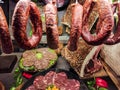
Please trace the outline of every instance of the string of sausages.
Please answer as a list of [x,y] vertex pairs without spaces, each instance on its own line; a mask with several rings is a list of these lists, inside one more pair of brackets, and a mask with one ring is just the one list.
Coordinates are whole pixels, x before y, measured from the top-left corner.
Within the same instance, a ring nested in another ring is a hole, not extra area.
[[[83,6],[81,5],[77,2],[73,4],[72,5],[72,9],[71,13],[72,13],[71,23],[70,37],[67,46],[70,51],[75,51],[77,48],[77,44],[80,37],[82,37],[88,44],[92,45],[96,45],[105,44],[112,45],[120,42],[120,3],[115,4],[116,7],[111,6],[111,4],[107,1],[109,0],[86,0]],[[19,0],[15,8],[12,18],[12,25],[13,35],[19,46],[24,49],[31,49],[36,47],[39,43],[42,37],[42,24],[40,14],[41,16],[39,9],[35,3],[34,3],[30,0]],[[47,41],[49,47],[53,49],[55,49],[59,48],[59,39],[58,28],[57,13],[56,0],[52,0],[46,5],[44,10],[45,14],[46,27]],[[13,50],[12,41],[11,41],[9,33],[7,24],[4,13],[3,12],[1,7],[0,10],[0,36],[3,52],[7,53],[11,53]],[[88,18],[93,8],[94,4],[97,4],[99,17],[98,23],[97,23],[95,32],[97,32],[93,35],[91,34],[88,27]],[[113,33],[114,21],[114,17],[113,15],[116,9],[117,6],[118,8],[118,17],[119,17],[117,25],[116,31],[117,32]],[[31,37],[27,37],[26,30],[29,16],[32,24],[32,33],[33,33]]]

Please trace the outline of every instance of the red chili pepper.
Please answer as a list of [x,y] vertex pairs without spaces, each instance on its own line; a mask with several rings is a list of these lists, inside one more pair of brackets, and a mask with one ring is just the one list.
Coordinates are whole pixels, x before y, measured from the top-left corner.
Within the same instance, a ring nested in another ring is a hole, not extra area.
[[96,85],[100,87],[108,88],[108,83],[104,80],[100,78],[96,78]]
[[32,76],[33,75],[23,72],[23,74],[22,74],[25,78],[30,79]]

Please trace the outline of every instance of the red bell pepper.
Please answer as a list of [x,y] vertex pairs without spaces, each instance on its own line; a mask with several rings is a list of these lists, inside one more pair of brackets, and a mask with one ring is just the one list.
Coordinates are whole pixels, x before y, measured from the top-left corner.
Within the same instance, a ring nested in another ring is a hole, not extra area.
[[33,76],[31,74],[23,72],[22,74],[25,78],[29,79]]
[[96,79],[96,86],[101,87],[108,88],[108,83],[104,80],[100,78],[96,78],[95,81]]

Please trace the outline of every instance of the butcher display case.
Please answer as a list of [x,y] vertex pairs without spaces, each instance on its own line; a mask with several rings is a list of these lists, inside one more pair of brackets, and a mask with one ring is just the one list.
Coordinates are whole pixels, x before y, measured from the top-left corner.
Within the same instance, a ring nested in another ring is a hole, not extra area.
[[120,0],[0,0],[0,47],[1,45],[0,54],[0,90],[120,90],[120,43]]

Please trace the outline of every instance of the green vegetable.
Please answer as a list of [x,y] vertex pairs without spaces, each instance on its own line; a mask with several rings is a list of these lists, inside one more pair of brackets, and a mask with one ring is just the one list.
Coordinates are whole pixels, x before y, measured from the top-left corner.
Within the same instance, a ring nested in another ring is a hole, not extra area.
[[108,90],[108,89],[100,87],[98,90]]
[[95,80],[87,81],[87,85],[89,89],[90,90],[109,90],[107,89],[108,87],[107,82],[101,78],[97,78],[99,77],[95,78],[93,79]]
[[23,80],[22,77],[22,73],[20,68],[16,68],[14,72],[14,77],[15,81],[10,89],[11,90],[16,90],[16,86],[17,87],[22,84]]
[[95,80],[91,81],[88,81],[87,83],[89,90],[96,90],[94,86],[95,84]]
[[91,86],[88,86],[89,90],[96,90],[96,88]]
[[28,66],[30,67],[23,66],[23,59],[24,61],[23,57],[21,60],[20,58],[19,66],[20,68],[26,71],[34,71],[35,69],[35,67],[33,66]]
[[55,62],[57,60],[50,60],[49,66],[52,66]]
[[36,55],[37,59],[41,59],[42,58],[42,54],[40,53],[36,53]]
[[17,88],[15,87],[11,87],[10,90],[15,90]]

